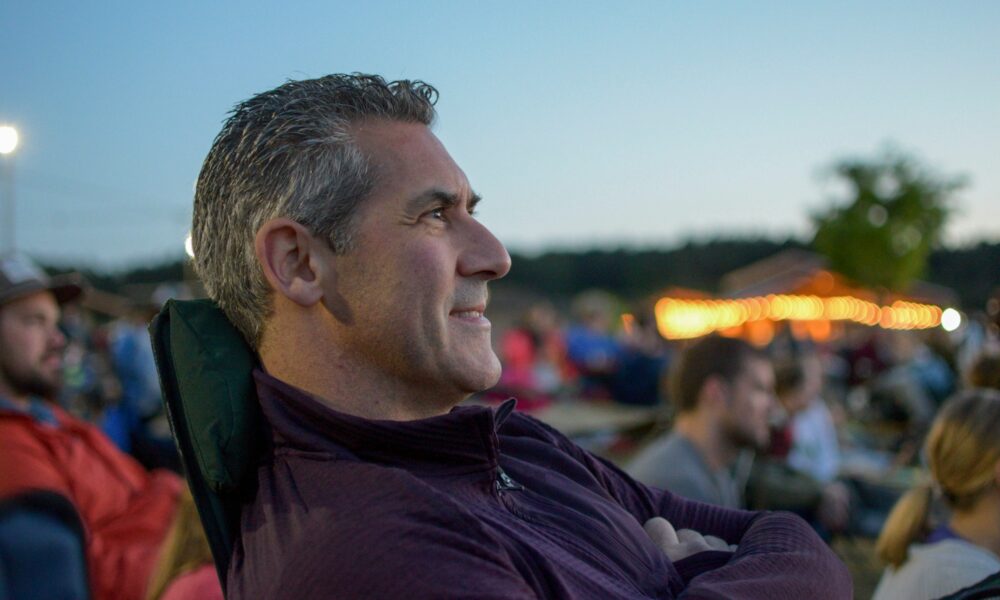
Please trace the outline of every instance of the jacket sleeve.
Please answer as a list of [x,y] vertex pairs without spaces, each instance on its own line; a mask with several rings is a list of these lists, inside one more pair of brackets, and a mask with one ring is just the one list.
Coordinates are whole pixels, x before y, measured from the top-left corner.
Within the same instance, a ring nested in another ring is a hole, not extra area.
[[655,516],[666,518],[676,529],[689,528],[704,534],[717,536],[738,547],[737,552],[706,552],[686,558],[673,564],[687,584],[682,598],[844,598],[853,598],[851,577],[846,567],[802,519],[790,513],[773,513],[732,510],[687,500],[668,491],[648,487],[636,481],[608,461],[586,452],[546,425],[540,424],[552,437],[552,441],[585,465],[608,495],[636,517],[640,524]]

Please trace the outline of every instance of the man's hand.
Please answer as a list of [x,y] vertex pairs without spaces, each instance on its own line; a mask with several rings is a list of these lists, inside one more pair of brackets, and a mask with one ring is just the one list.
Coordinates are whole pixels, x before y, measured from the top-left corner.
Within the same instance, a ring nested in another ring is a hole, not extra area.
[[676,531],[670,522],[661,517],[655,517],[644,523],[644,529],[649,537],[660,547],[671,561],[675,562],[697,553],[710,550],[733,551],[737,549],[737,545],[730,545],[724,540],[715,536],[703,535],[691,529],[683,529]]

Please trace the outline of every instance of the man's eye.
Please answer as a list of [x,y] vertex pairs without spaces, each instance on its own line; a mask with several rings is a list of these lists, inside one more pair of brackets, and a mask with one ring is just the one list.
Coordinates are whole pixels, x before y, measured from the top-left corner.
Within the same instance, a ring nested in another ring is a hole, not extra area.
[[446,219],[445,212],[445,208],[438,208],[429,212],[428,215],[432,218],[438,220],[442,220],[442,221]]

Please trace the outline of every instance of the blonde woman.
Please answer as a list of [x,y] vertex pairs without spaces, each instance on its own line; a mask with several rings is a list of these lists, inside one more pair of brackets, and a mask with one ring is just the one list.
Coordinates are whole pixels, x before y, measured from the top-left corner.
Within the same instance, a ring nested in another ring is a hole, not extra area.
[[[889,565],[875,592],[873,600],[938,598],[972,584],[1000,570],[1000,392],[978,389],[963,393],[946,403],[935,420],[926,441],[925,451],[932,478],[930,482],[911,490],[900,499],[891,513],[877,542],[876,553]],[[930,531],[929,516],[932,500],[938,494],[950,510],[947,521]]]

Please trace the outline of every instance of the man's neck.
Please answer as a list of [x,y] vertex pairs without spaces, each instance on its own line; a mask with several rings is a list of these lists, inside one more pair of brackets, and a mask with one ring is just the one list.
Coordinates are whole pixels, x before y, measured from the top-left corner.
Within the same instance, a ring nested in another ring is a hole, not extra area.
[[408,421],[446,414],[467,396],[458,390],[446,390],[388,375],[385,367],[374,363],[370,352],[360,353],[350,348],[334,333],[327,320],[331,318],[327,312],[318,308],[303,310],[287,305],[284,311],[276,310],[263,335],[258,352],[263,366],[268,374],[313,396],[326,405],[340,412],[368,419]]
[[307,356],[290,356],[286,353],[271,355],[262,351],[261,360],[268,374],[311,395],[334,410],[363,418],[377,420],[408,421],[442,415],[448,412],[464,398],[460,394],[448,395],[432,390],[421,390],[414,386],[369,375],[369,368],[342,360],[335,356],[324,356],[318,361]]
[[30,395],[16,392],[11,389],[4,381],[0,380],[0,396],[22,410],[27,410],[30,404]]
[[738,454],[737,450],[725,442],[718,427],[702,416],[695,413],[679,414],[674,427],[677,432],[691,442],[701,453],[706,463],[712,471],[716,471],[728,468],[734,463]]

